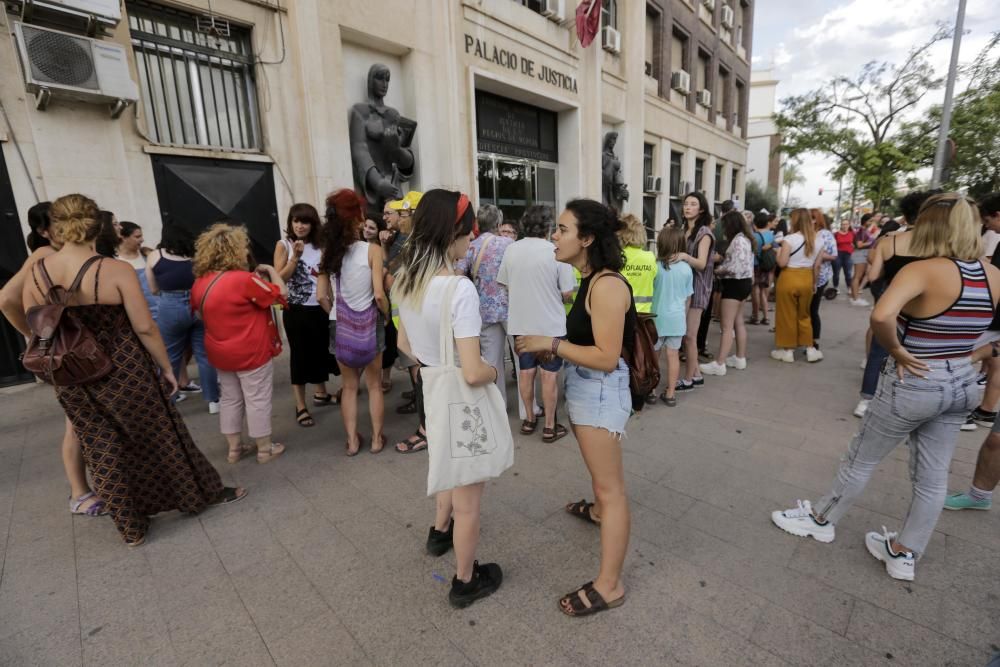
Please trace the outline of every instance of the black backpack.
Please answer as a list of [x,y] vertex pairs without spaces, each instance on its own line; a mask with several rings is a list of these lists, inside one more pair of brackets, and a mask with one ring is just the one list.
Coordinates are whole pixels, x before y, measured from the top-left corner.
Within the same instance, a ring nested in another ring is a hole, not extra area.
[[[774,270],[777,266],[777,261],[776,254],[772,243],[772,248],[765,250],[762,249],[758,251],[758,268],[763,273],[768,273]],[[756,231],[754,235],[758,236],[761,248],[764,244],[763,235]]]

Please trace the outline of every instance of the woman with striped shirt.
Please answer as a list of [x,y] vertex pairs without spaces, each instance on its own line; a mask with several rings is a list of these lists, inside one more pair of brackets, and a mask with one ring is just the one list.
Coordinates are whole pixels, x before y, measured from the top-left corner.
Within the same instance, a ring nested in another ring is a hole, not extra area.
[[814,505],[800,499],[796,508],[771,513],[773,522],[788,533],[825,542],[834,541],[836,525],[863,491],[876,467],[904,439],[909,439],[913,496],[901,532],[869,532],[865,539],[867,550],[885,565],[887,573],[895,579],[913,580],[916,559],[925,552],[947,494],[948,471],[960,428],[970,410],[977,406],[979,392],[972,360],[990,355],[989,347],[972,352],[978,336],[991,324],[1000,290],[1000,270],[981,261],[980,220],[975,204],[958,193],[948,193],[929,197],[920,210],[910,246],[912,255],[929,258],[903,267],[877,303],[870,319],[874,335],[890,354],[875,395],[839,469],[832,491]]

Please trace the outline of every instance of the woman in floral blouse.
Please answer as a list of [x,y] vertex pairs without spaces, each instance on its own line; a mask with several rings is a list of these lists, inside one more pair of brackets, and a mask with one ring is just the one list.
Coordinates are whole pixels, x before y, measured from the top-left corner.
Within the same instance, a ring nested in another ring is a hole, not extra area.
[[807,355],[807,361],[812,362],[820,361],[824,356],[819,350],[819,344],[821,325],[819,310],[825,291],[833,277],[833,262],[838,259],[836,238],[828,227],[828,222],[825,215],[817,208],[809,209],[816,231],[816,242],[821,256],[817,257],[818,269],[815,282],[816,288],[812,301],[810,310],[814,343],[813,347],[817,353]]
[[495,205],[485,204],[478,209],[477,218],[480,234],[470,245],[465,257],[457,263],[456,272],[471,278],[479,294],[482,325],[480,343],[482,356],[491,366],[500,369],[496,382],[502,396],[506,397],[505,377],[503,372],[506,337],[506,324],[508,316],[508,295],[506,287],[496,280],[505,251],[515,240],[497,233],[497,229],[503,222],[503,214]]
[[[724,261],[714,269],[721,282],[721,312],[720,316],[722,331],[719,351],[716,360],[699,365],[703,375],[726,375],[727,367],[742,370],[747,367],[746,354],[747,337],[744,319],[742,315],[743,304],[750,295],[753,286],[754,240],[748,224],[738,211],[729,211],[721,219],[724,238],[728,243]],[[737,354],[729,356],[735,339]]]

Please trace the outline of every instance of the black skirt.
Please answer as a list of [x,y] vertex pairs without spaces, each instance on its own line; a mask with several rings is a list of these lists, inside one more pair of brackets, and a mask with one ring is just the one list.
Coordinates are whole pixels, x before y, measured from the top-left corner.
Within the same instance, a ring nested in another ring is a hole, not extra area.
[[291,384],[295,385],[316,384],[327,382],[331,371],[338,376],[339,371],[334,358],[328,351],[329,341],[329,315],[319,306],[290,305],[284,312],[283,318],[284,327],[289,347]]

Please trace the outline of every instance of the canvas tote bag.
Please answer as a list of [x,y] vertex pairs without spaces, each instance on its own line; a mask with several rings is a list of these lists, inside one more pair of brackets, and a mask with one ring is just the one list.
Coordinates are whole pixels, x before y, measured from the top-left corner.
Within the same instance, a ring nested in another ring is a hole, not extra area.
[[441,306],[440,323],[440,356],[443,366],[421,368],[425,406],[429,459],[427,495],[496,478],[513,464],[513,441],[504,401],[498,388],[492,382],[480,387],[472,387],[465,382],[461,369],[455,365],[455,341],[452,325],[451,306],[459,276],[448,280]]

